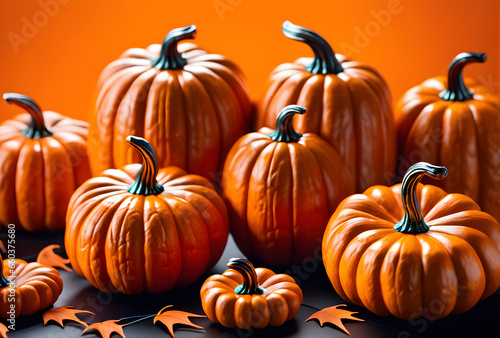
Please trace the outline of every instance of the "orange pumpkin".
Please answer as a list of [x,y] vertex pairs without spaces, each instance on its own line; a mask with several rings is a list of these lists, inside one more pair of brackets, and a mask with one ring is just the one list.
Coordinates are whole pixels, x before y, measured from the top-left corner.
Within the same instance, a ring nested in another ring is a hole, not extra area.
[[[55,268],[35,262],[29,263],[23,260],[15,259],[2,260],[0,256],[0,316],[6,318],[12,318],[22,316],[29,315],[46,308],[55,303],[62,291],[63,287],[63,282],[58,272]],[[4,271],[9,273],[5,276]]]
[[265,86],[265,92],[257,106],[255,128],[266,127],[272,128],[281,108],[290,104],[296,104],[308,108],[308,114],[297,118],[294,125],[297,131],[314,133],[321,136],[336,149],[344,160],[350,172],[354,174],[357,182],[357,191],[362,191],[373,184],[391,184],[396,167],[396,139],[391,106],[391,97],[389,89],[384,79],[374,68],[356,61],[351,61],[341,54],[335,54],[329,44],[318,34],[308,29],[294,25],[287,21],[282,26],[283,32],[288,38],[306,43],[314,52],[314,58],[301,58],[292,63],[281,64],[271,73]]
[[226,271],[221,275],[213,275],[204,282],[200,291],[200,295],[204,312],[211,321],[230,328],[236,327],[246,330],[253,328],[263,328],[269,326],[279,326],[295,317],[303,300],[303,293],[292,277],[285,274],[276,274],[267,268],[255,268],[248,260],[239,258],[231,258],[227,265],[231,269]]
[[293,262],[300,263],[305,258],[312,255],[320,242],[329,218],[342,199],[354,192],[354,179],[341,158],[329,144],[318,136],[309,133],[302,135],[293,129],[292,121],[295,114],[303,114],[306,108],[290,105],[281,110],[276,122],[276,130],[263,128],[257,132],[248,134],[238,140],[229,153],[223,172],[221,193],[229,209],[231,231],[240,250],[248,257],[257,258],[269,264],[280,265]]
[[29,231],[38,231],[47,230],[52,231],[64,229],[66,209],[72,194],[78,186],[91,176],[87,150],[88,123],[72,119],[51,111],[42,111],[38,105],[30,98],[21,94],[5,93],[2,97],[9,103],[15,104],[25,109],[28,113],[20,114],[0,124],[0,161],[1,165],[0,176],[0,223],[5,225],[16,224]]
[[438,185],[448,192],[462,193],[474,199],[483,210],[500,220],[500,101],[498,96],[488,91],[486,87],[470,78],[463,79],[462,72],[464,67],[472,63],[485,61],[487,55],[475,53],[461,53],[450,63],[447,78],[443,76],[432,78],[406,92],[399,102],[395,110],[395,122],[397,127],[399,151],[402,158],[399,171],[403,172],[412,162],[425,161],[446,166],[450,171],[450,177]]
[[201,175],[211,180],[215,179],[232,144],[246,131],[251,107],[242,72],[233,62],[220,55],[210,54],[191,43],[178,43],[183,40],[194,38],[196,26],[173,29],[165,38],[162,45],[154,44],[145,49],[133,48],[128,50],[103,70],[97,85],[98,94],[90,129],[89,146],[91,157],[92,172],[96,175],[106,169],[113,168],[140,161],[140,156],[127,147],[125,140],[128,135],[136,135],[148,139],[156,151],[160,167],[177,166],[191,173]]
[[470,198],[461,194],[448,194],[439,187],[418,183],[424,174],[442,180],[447,174],[446,168],[422,162],[414,165],[407,172],[402,183],[392,187],[380,186],[371,187],[362,194],[352,195],[343,201],[330,220],[323,239],[323,259],[326,271],[337,293],[346,301],[365,307],[381,316],[390,314],[403,319],[415,319],[422,316],[431,320],[442,318],[451,313],[461,313],[471,308],[479,301],[493,294],[500,285],[500,224],[490,215],[481,211],[478,205]]
[[158,164],[151,145],[142,138],[130,136],[126,140],[143,156],[143,164],[131,164],[119,169],[110,169],[85,182],[73,195],[68,208],[65,242],[67,254],[75,271],[97,288],[103,291],[117,290],[126,294],[136,294],[142,292],[160,293],[177,286],[185,286],[195,281],[218,261],[225,247],[229,230],[226,207],[209,181],[199,175],[190,175],[176,167],[169,167],[158,170]]

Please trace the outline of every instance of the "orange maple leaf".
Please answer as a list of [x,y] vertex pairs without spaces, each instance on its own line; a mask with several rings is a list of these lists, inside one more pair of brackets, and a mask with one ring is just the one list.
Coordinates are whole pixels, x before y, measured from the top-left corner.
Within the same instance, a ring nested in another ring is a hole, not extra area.
[[181,324],[189,326],[196,328],[203,329],[203,327],[192,323],[188,317],[207,317],[203,315],[199,315],[181,311],[171,310],[163,312],[166,308],[172,307],[172,305],[168,305],[160,310],[154,318],[155,325],[157,321],[159,321],[166,326],[170,334],[175,338],[173,327],[176,324]]
[[57,308],[46,311],[43,315],[44,326],[45,325],[52,320],[56,322],[63,327],[64,327],[63,321],[66,320],[74,321],[83,325],[86,327],[89,325],[76,317],[76,314],[85,313],[89,313],[95,316],[95,314],[89,311],[75,309],[71,306],[62,306]]
[[0,337],[3,338],[7,338],[7,332],[9,332],[9,329],[2,323],[0,323]]
[[349,335],[350,335],[349,331],[345,327],[342,322],[342,319],[347,319],[359,321],[365,321],[362,319],[351,316],[354,314],[357,314],[357,312],[353,312],[343,309],[339,309],[339,307],[347,305],[343,304],[335,306],[329,307],[316,312],[308,318],[305,322],[313,319],[317,319],[321,327],[323,327],[324,323],[329,323],[335,325]]
[[110,320],[99,323],[95,323],[87,327],[82,333],[83,334],[91,330],[96,330],[101,334],[102,338],[110,338],[111,334],[114,332],[118,334],[122,337],[125,338],[125,335],[123,331],[123,325],[117,324],[120,320]]
[[37,258],[37,262],[46,265],[52,266],[52,267],[65,269],[67,271],[72,271],[72,269],[65,265],[71,262],[69,259],[66,259],[55,253],[53,250],[61,247],[55,244],[53,244],[46,247],[40,251]]

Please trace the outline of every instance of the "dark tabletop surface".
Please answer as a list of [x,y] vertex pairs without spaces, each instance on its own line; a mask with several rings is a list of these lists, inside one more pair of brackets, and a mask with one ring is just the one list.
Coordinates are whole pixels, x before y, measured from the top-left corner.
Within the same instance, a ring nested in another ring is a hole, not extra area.
[[[53,307],[71,305],[76,308],[92,311],[95,315],[79,315],[85,322],[92,323],[138,315],[154,314],[167,305],[173,305],[174,309],[204,315],[200,302],[199,291],[203,282],[209,275],[222,272],[226,269],[226,263],[230,257],[243,257],[230,236],[225,252],[215,267],[192,286],[180,289],[175,289],[162,294],[144,294],[132,296],[104,293],[91,286],[87,281],[76,274],[59,269],[64,285],[63,292]],[[191,318],[194,323],[202,326],[204,330],[193,329],[185,326],[176,326],[175,333],[176,338],[189,337],[206,337],[243,338],[269,336],[274,337],[348,337],[342,331],[327,324],[322,329],[316,321],[303,322],[317,310],[327,307],[347,303],[335,293],[320,261],[311,259],[302,264],[273,270],[277,272],[286,272],[294,277],[303,290],[304,300],[295,319],[287,322],[282,327],[271,327],[259,330],[248,330],[228,329],[212,323],[206,318]],[[461,315],[452,315],[434,322],[423,319],[411,321],[401,320],[391,316],[379,317],[363,308],[349,304],[347,310],[359,312],[357,316],[365,320],[364,322],[345,320],[345,325],[353,337],[373,338],[382,337],[500,337],[498,321],[500,321],[500,290],[493,295],[478,304],[471,310]],[[43,327],[42,312],[16,319],[16,330],[8,333],[8,337],[53,337],[60,338],[81,336],[83,326],[69,322],[62,328],[54,323]],[[45,246],[51,244],[59,244],[63,247],[63,233],[34,234],[16,231],[16,256],[30,261],[35,260],[38,253]],[[127,338],[142,337],[171,337],[162,324],[153,325],[152,317],[143,321],[124,327],[124,332]],[[5,244],[6,232],[4,227],[0,232],[0,238]],[[83,337],[101,337],[93,331]],[[112,334],[111,338],[118,338],[119,334]],[[58,253],[64,256],[64,251],[59,249]]]

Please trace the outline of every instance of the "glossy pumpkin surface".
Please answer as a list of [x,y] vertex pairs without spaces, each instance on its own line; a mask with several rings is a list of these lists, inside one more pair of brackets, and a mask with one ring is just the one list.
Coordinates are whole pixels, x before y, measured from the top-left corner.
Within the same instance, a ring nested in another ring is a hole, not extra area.
[[90,177],[90,170],[87,147],[88,123],[72,119],[51,111],[42,111],[38,105],[30,98],[21,94],[7,93],[3,96],[8,103],[15,104],[28,111],[0,124],[0,224],[7,225],[13,223],[29,231],[52,231],[64,229],[66,209],[72,194],[80,184]]
[[440,188],[432,185],[423,185],[418,182],[424,174],[440,179],[447,175],[446,168],[421,162],[409,168],[402,183],[392,187],[378,186],[371,187],[362,194],[352,195],[343,201],[330,220],[323,239],[323,259],[326,271],[337,293],[345,300],[364,307],[381,316],[390,314],[403,319],[415,319],[422,316],[430,320],[442,318],[451,313],[461,313],[470,309],[479,301],[493,294],[500,285],[500,225],[492,216],[481,211],[478,205],[470,198],[461,194],[448,194]]
[[342,157],[350,172],[354,174],[357,182],[357,191],[362,191],[374,184],[390,184],[396,167],[396,139],[392,113],[390,91],[383,77],[372,67],[359,62],[349,60],[341,54],[335,54],[329,44],[318,34],[308,29],[285,22],[283,26],[283,33],[291,39],[303,42],[310,46],[314,52],[315,58],[301,58],[294,62],[281,64],[270,73],[263,95],[257,105],[255,127],[274,127],[275,120],[283,106],[294,104],[305,107],[308,111],[306,115],[298,117],[294,122],[295,129],[302,133],[315,133],[327,141]]
[[[11,318],[11,305],[15,305],[15,317],[29,315],[46,308],[55,303],[62,291],[63,287],[63,282],[58,272],[55,268],[35,262],[29,263],[23,260],[18,259],[0,260],[0,316],[4,318]],[[14,282],[15,287],[11,287],[11,282]]]
[[236,327],[246,330],[253,328],[263,328],[269,326],[280,326],[286,321],[295,318],[303,299],[302,291],[293,278],[285,274],[276,274],[267,268],[254,268],[250,262],[244,259],[238,259],[232,258],[227,265],[232,269],[226,271],[221,275],[214,275],[208,278],[202,286],[200,293],[203,310],[211,321],[230,328]]
[[130,136],[127,141],[142,154],[143,164],[131,164],[119,169],[110,169],[87,181],[75,192],[68,207],[67,226],[65,237],[66,251],[75,271],[100,290],[105,291],[117,290],[126,294],[136,294],[142,292],[160,293],[177,286],[189,285],[196,280],[219,259],[225,247],[229,230],[226,206],[209,181],[199,175],[190,175],[176,167],[159,168],[152,148],[144,139]]
[[399,150],[402,160],[399,166],[400,172],[404,172],[414,161],[426,161],[446,166],[450,171],[449,178],[436,184],[448,192],[462,193],[474,199],[482,209],[500,221],[500,99],[485,86],[470,78],[463,78],[462,73],[464,67],[472,63],[486,61],[486,55],[477,53],[461,53],[450,64],[447,77],[441,76],[427,80],[405,93],[398,103],[395,110],[395,121],[397,125]]
[[198,174],[213,181],[218,173],[231,146],[247,130],[251,105],[241,70],[232,62],[221,55],[210,54],[191,43],[178,43],[183,40],[194,38],[196,25],[172,30],[165,38],[162,45],[154,44],[145,49],[133,48],[128,50],[103,70],[98,82],[95,109],[91,122],[89,143],[92,171],[95,176],[107,168],[116,168],[139,161],[141,157],[125,145],[128,134],[147,138],[154,148],[161,167],[176,166],[194,174]]
[[313,254],[315,249],[319,247],[328,219],[342,199],[354,192],[354,180],[340,156],[329,144],[318,136],[308,133],[302,135],[293,129],[292,120],[295,114],[304,114],[305,108],[292,105],[284,108],[277,119],[275,131],[264,127],[257,132],[248,134],[238,140],[230,151],[225,164],[222,180],[222,195],[228,207],[232,234],[240,250],[248,257],[257,258],[269,264],[278,265],[300,262],[305,258]]

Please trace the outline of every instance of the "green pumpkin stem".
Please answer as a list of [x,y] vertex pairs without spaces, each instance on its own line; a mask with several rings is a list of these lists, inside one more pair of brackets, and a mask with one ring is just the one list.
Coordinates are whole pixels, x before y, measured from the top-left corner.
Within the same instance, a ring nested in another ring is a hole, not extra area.
[[164,39],[162,44],[160,53],[158,57],[152,61],[152,66],[161,70],[165,70],[169,69],[171,70],[182,69],[186,65],[186,61],[177,50],[177,45],[180,41],[188,39],[193,39],[195,35],[197,29],[195,25],[190,25],[192,26],[188,26],[171,30]]
[[11,104],[15,104],[24,109],[30,114],[32,119],[28,128],[23,131],[23,134],[26,138],[37,139],[52,135],[53,133],[47,129],[45,125],[42,111],[35,101],[27,96],[21,94],[11,93],[4,93],[3,98],[7,103]]
[[315,56],[313,61],[310,65],[306,67],[306,70],[314,74],[337,74],[343,72],[344,70],[340,63],[337,59],[333,50],[326,40],[316,33],[306,28],[292,24],[291,22],[285,21],[282,26],[282,31],[286,37],[298,41],[304,42],[312,48]]
[[8,287],[10,284],[9,278],[8,280],[7,277],[5,277],[3,270],[3,260],[0,254],[0,288]]
[[294,105],[289,105],[281,110],[277,118],[276,125],[276,129],[270,134],[270,138],[275,141],[288,143],[293,142],[297,142],[303,135],[294,130],[293,125],[293,118],[295,114],[304,114],[306,110],[305,108],[300,106]]
[[468,90],[463,80],[462,70],[466,65],[477,62],[485,62],[486,58],[486,54],[482,53],[461,53],[455,57],[450,64],[448,70],[448,88],[443,91],[439,94],[440,98],[447,101],[465,101],[473,98],[473,91]]
[[238,272],[243,278],[243,284],[242,284],[235,288],[235,294],[244,295],[263,294],[264,292],[257,282],[257,275],[252,263],[245,259],[241,258],[231,258],[227,264],[228,267]]
[[133,136],[128,136],[127,140],[141,155],[143,159],[143,163],[134,183],[129,186],[127,190],[131,193],[141,195],[154,195],[159,194],[164,191],[164,187],[158,183],[156,178],[159,168],[158,162],[152,147],[145,139]]
[[404,212],[404,216],[394,227],[395,230],[402,233],[411,234],[416,234],[423,233],[429,230],[429,226],[425,222],[421,213],[417,197],[417,186],[423,176],[426,175],[436,179],[440,180],[446,177],[449,171],[443,166],[437,166],[424,162],[419,162],[410,167],[404,176],[401,188],[401,196]]

